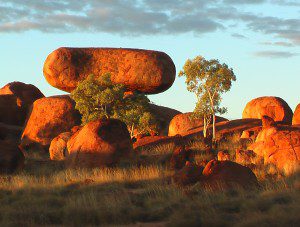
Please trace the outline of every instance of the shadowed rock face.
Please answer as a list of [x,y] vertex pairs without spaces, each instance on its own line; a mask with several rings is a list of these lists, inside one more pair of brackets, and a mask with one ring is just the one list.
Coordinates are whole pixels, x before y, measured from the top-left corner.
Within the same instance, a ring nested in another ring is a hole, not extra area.
[[68,131],[76,125],[80,124],[80,114],[75,109],[75,103],[70,97],[66,95],[56,96],[38,99],[33,104],[31,113],[30,113],[23,132],[21,140],[21,147],[25,149],[31,145],[39,145],[46,148],[50,145],[52,139],[59,135],[60,133]]
[[276,121],[285,123],[290,124],[292,123],[293,112],[292,111],[288,104],[282,99],[278,97],[261,97],[254,99],[247,104],[243,112],[243,118],[251,118],[262,119],[263,115],[270,117]]
[[296,107],[293,118],[293,123],[292,121],[293,125],[300,125],[300,104]]
[[23,126],[25,122],[28,112],[33,102],[38,99],[44,97],[40,90],[33,85],[20,82],[11,82],[6,85],[0,89],[0,122],[7,124]]
[[0,140],[0,174],[4,173],[5,174],[12,173],[17,170],[23,168],[24,164],[25,158],[23,154],[17,146],[15,141],[5,140]]
[[162,92],[171,87],[175,79],[176,71],[175,66],[171,58],[166,54],[162,52],[145,50],[114,48],[68,48],[62,47],[52,52],[47,58],[44,65],[44,75],[48,82],[53,86],[64,91],[70,92],[76,88],[77,84],[87,78],[90,74],[94,74],[97,78],[105,73],[111,73],[111,78],[114,83],[123,84],[131,91],[138,91],[150,94],[154,94]]

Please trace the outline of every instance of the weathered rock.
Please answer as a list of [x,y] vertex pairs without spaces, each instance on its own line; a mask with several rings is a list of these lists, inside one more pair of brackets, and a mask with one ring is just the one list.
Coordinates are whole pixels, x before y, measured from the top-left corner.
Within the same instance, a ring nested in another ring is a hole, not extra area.
[[300,103],[296,108],[293,116],[293,120],[292,124],[295,125],[300,125]]
[[[190,112],[186,113],[184,113],[176,115],[171,121],[169,125],[169,130],[168,134],[169,136],[173,136],[178,134],[183,135],[194,129],[199,128],[203,126],[203,120],[201,119],[192,119],[191,117],[192,113]],[[216,123],[225,121],[229,121],[227,119],[220,117],[216,116]]]
[[33,85],[20,82],[13,82],[6,85],[0,89],[0,122],[7,124],[23,126],[25,122],[28,112],[33,102],[37,99],[44,97],[40,90]]
[[67,143],[70,138],[71,138],[72,134],[71,132],[65,132],[60,134],[52,140],[49,149],[50,159],[59,161],[64,160],[68,153],[67,148]]
[[230,155],[228,151],[219,151],[217,155],[218,162],[219,161],[229,161],[230,159]]
[[66,162],[69,167],[80,167],[91,168],[98,167],[111,166],[117,164],[122,158],[127,157],[131,154],[132,148],[132,142],[126,124],[118,120],[112,119],[108,120],[99,120],[91,122],[87,124],[79,131],[72,136],[68,142],[67,145],[69,155],[66,158]]
[[229,189],[234,187],[238,187],[248,189],[258,186],[258,182],[256,177],[254,173],[252,172],[250,168],[241,165],[234,162],[228,161],[223,161],[211,160],[205,167],[203,171],[203,179],[201,182],[208,187],[212,189]]
[[292,122],[293,113],[291,109],[287,103],[282,99],[278,97],[259,97],[248,102],[243,112],[243,118],[252,118],[261,119],[264,115],[267,116],[271,117],[275,121],[282,122],[287,124],[291,124]]
[[240,138],[243,139],[250,139],[254,141],[256,138],[258,134],[262,129],[261,125],[260,127],[259,125],[258,127],[256,127],[243,131],[242,134]]
[[21,148],[26,149],[33,145],[40,145],[47,150],[52,140],[62,132],[70,131],[73,126],[80,124],[80,115],[75,109],[75,103],[70,97],[66,95],[56,96],[39,99],[34,102],[31,113],[30,113],[23,132],[21,140]]
[[23,154],[20,150],[17,145],[14,141],[4,140],[0,140],[0,172],[1,174],[5,174],[12,173],[19,169],[23,168],[24,164],[25,158]]
[[265,115],[263,116],[262,117],[262,128],[266,128],[273,127],[277,125],[275,121],[270,117]]
[[202,179],[202,175],[203,167],[189,161],[187,161],[184,167],[173,175],[172,179],[174,183],[179,185],[181,186],[185,186],[197,183],[199,181]]
[[62,47],[52,52],[47,58],[44,65],[44,75],[48,82],[53,86],[64,91],[70,92],[76,88],[78,83],[84,80],[88,75],[93,74],[96,76],[101,76],[105,73],[111,73],[112,82],[119,84],[124,84],[128,90],[134,91],[138,91],[150,94],[154,94],[162,92],[171,87],[175,79],[176,70],[172,59],[166,54],[162,52],[145,50],[114,48],[68,48]]
[[277,127],[272,127],[264,128],[258,135],[256,139],[255,143],[248,148],[249,150],[253,150],[255,154],[263,158],[265,164],[272,164],[276,166],[278,170],[288,175],[295,172],[298,168],[300,163],[299,159],[300,157],[300,128],[285,126]]

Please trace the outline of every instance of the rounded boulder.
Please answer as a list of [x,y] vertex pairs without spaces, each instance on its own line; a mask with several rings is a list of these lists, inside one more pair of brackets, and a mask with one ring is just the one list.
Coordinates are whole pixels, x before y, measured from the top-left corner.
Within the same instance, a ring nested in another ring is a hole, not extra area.
[[263,116],[267,116],[273,119],[274,121],[283,123],[290,124],[292,123],[293,113],[291,109],[287,103],[282,99],[278,97],[266,96],[265,97],[261,97],[254,99],[247,103],[247,104],[243,112],[243,118],[249,118],[262,119]]
[[[199,128],[203,126],[203,119],[193,119],[192,117],[192,113],[190,112],[186,113],[184,113],[176,115],[171,121],[169,125],[168,137],[169,136],[174,136],[178,134],[180,135],[184,135],[188,133],[191,129],[192,130],[196,128]],[[216,117],[216,123],[224,121],[228,121],[227,119],[217,116]]]
[[39,145],[44,148],[48,149],[51,142],[58,135],[63,132],[70,131],[75,125],[79,125],[81,120],[81,116],[75,109],[75,102],[67,95],[57,96],[47,97],[36,100],[33,104],[31,112],[28,117],[21,139],[21,147],[25,149],[25,150],[32,145]]
[[81,130],[74,134],[67,143],[68,155],[66,158],[66,162],[67,166],[71,167],[75,167],[92,168],[99,167],[112,166],[116,164],[123,158],[129,157],[133,149],[131,138],[127,128],[126,124],[119,120],[113,119],[107,120],[98,120],[90,122],[84,126]]
[[136,49],[110,48],[70,48],[62,47],[52,52],[47,58],[44,65],[44,75],[49,84],[63,91],[70,92],[76,88],[78,83],[86,79],[90,74],[94,74],[96,78],[106,73],[110,73],[112,82],[125,85],[129,91],[138,91],[149,94],[154,94],[162,92],[171,87],[175,79],[176,69],[172,59],[166,54],[162,52],[146,50]]
[[258,181],[255,175],[250,168],[246,167],[234,162],[228,161],[223,161],[211,160],[205,167],[203,171],[203,182],[207,186],[214,189],[229,189],[234,187],[238,187],[246,189],[252,188],[258,186]]

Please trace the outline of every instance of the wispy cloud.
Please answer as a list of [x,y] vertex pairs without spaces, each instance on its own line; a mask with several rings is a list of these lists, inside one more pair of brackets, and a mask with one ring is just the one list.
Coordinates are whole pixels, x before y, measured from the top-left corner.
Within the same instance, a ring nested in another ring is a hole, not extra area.
[[[220,30],[229,30],[232,23],[243,26],[249,31],[265,34],[275,38],[284,40],[295,45],[300,45],[300,17],[290,19],[282,18],[275,16],[269,16],[259,15],[254,12],[244,12],[241,5],[251,5],[256,4],[255,8],[260,4],[273,4],[296,7],[300,5],[294,0],[191,0],[89,0],[80,1],[68,0],[61,1],[51,0],[7,0],[0,2],[0,33],[11,32],[21,32],[33,30],[44,32],[103,32],[115,34],[140,36],[138,35],[173,34],[193,33],[197,35],[214,32]],[[233,33],[232,36],[238,38],[244,38],[242,34]]]
[[295,45],[289,42],[285,42],[279,41],[281,42],[263,42],[260,44],[264,45],[273,46],[290,47],[294,47]]
[[299,55],[300,54],[291,52],[283,51],[258,51],[260,52],[256,52],[255,51],[254,56],[268,58],[289,58],[294,57]]

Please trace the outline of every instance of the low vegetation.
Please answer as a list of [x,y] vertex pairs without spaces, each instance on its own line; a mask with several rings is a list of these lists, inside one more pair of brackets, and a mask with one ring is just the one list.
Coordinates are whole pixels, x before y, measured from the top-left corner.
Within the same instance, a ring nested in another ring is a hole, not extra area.
[[[218,192],[202,188],[199,183],[193,186],[181,188],[172,183],[171,176],[172,172],[166,163],[175,146],[171,143],[139,151],[137,163],[123,163],[119,166],[114,168],[92,169],[65,169],[63,163],[59,162],[49,161],[47,155],[41,155],[37,152],[31,152],[27,158],[25,169],[21,172],[11,175],[1,175],[0,180],[0,226],[30,226],[53,225],[80,226],[114,225],[137,225],[146,224],[175,226],[297,226],[300,220],[299,214],[300,208],[300,187],[299,174],[288,177],[270,177],[271,174],[267,168],[255,169],[262,187],[254,191],[231,190]],[[211,157],[202,156],[200,151],[203,147],[200,142],[190,142],[191,148],[199,154],[198,158],[200,162]]]

